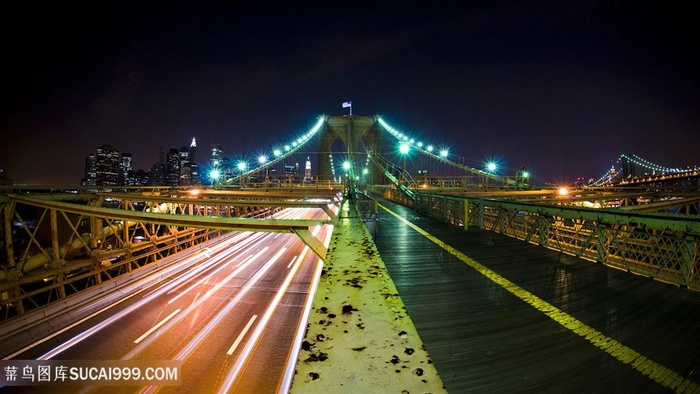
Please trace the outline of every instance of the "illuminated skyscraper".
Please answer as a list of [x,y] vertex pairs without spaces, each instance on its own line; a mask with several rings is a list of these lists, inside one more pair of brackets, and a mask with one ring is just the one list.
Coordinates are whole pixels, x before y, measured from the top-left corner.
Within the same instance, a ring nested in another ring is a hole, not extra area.
[[199,167],[197,161],[197,146],[196,141],[194,136],[189,148],[189,153],[188,160],[189,164],[190,180],[191,185],[200,185],[201,183],[199,172]]
[[181,147],[179,153],[180,169],[179,186],[187,186],[192,185],[192,179],[191,164],[189,160],[190,155],[190,151],[188,147]]
[[97,182],[96,155],[91,153],[86,156],[85,161],[84,177],[81,184],[87,186],[96,186]]
[[180,152],[176,149],[173,148],[169,150],[166,158],[165,173],[165,182],[167,186],[179,186],[180,182]]
[[213,146],[211,150],[210,164],[212,168],[220,168],[223,164],[223,152],[219,145],[218,144],[214,146]]
[[311,163],[310,158],[308,155],[306,160],[305,167],[305,174],[304,176],[305,180],[310,180],[312,179],[311,170]]
[[120,175],[120,179],[119,181],[120,185],[127,185],[128,183],[129,173],[132,169],[132,153],[122,153],[121,158]]
[[191,163],[197,163],[197,159],[196,155],[197,151],[197,146],[195,138],[193,136],[191,144],[189,148],[189,154],[188,161]]
[[121,171],[121,156],[119,150],[107,144],[98,147],[95,160],[96,174],[96,185],[101,186],[113,186],[118,185]]

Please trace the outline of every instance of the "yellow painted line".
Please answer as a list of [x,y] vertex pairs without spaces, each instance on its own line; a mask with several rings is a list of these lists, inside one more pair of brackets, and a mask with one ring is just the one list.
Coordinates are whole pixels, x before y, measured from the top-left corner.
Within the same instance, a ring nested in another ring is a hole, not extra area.
[[568,329],[587,340],[592,344],[661,385],[671,389],[678,393],[692,393],[700,389],[700,385],[657,363],[643,356],[639,353],[597,330],[515,284],[462,253],[389,209],[381,204],[377,205],[414,230],[483,275]]

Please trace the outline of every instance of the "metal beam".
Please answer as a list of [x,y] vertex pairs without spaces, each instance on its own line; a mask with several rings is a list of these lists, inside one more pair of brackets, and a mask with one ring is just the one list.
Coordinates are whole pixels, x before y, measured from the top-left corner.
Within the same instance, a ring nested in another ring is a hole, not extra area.
[[302,220],[280,219],[260,219],[217,217],[196,216],[120,210],[111,208],[85,206],[53,201],[49,201],[11,194],[12,199],[20,203],[51,209],[57,209],[73,213],[90,216],[95,216],[119,220],[159,224],[163,225],[241,231],[286,232],[292,232],[296,230],[303,230],[313,226],[331,223],[327,220]]
[[[335,215],[328,205],[334,202],[315,202],[300,200],[295,200],[277,201],[268,199],[260,200],[217,199],[200,198],[201,196],[168,197],[164,196],[145,196],[137,194],[122,194],[118,193],[114,194],[110,193],[104,195],[112,198],[135,201],[142,201],[165,202],[180,204],[212,205],[221,206],[258,207],[306,208],[318,208],[324,210],[331,220],[335,219]],[[268,198],[270,196],[262,196]]]
[[321,258],[321,260],[325,261],[327,253],[327,249],[320,240],[313,235],[308,229],[303,230],[301,229],[293,229],[292,232],[299,236],[304,243],[317,255]]

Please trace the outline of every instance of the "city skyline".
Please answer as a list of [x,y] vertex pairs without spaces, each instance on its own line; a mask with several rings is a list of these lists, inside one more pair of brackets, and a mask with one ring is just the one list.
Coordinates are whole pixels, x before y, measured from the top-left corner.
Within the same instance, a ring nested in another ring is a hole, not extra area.
[[[133,153],[135,168],[149,168],[151,152],[196,135],[202,148],[218,144],[233,157],[254,157],[257,152],[309,128],[319,114],[345,115],[340,103],[353,101],[353,115],[381,115],[402,131],[449,146],[451,152],[475,162],[497,159],[505,169],[526,166],[543,181],[555,182],[600,176],[622,154],[635,154],[664,166],[681,167],[700,165],[696,139],[699,127],[700,81],[696,75],[700,60],[693,41],[694,23],[689,5],[624,1],[611,3],[584,0],[577,2],[491,2],[483,4],[407,4],[397,7],[387,4],[327,4],[311,7],[284,3],[176,6],[142,5],[136,10],[126,7],[105,13],[96,5],[47,5],[37,10],[19,4],[13,16],[38,34],[5,40],[9,60],[3,64],[6,104],[0,107],[0,164],[17,183],[74,185],[81,177],[83,164],[79,158],[106,141]],[[17,37],[6,25],[3,37]]]

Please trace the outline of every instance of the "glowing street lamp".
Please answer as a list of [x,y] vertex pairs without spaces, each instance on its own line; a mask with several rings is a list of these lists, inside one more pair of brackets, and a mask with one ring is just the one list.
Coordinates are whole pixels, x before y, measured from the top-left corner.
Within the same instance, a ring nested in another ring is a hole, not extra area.
[[349,171],[350,167],[351,169],[351,165],[350,161],[344,161],[342,165],[342,167],[345,171]]
[[447,158],[449,154],[449,150],[447,149],[442,149],[440,152],[440,157],[445,158]]
[[267,161],[267,157],[263,155],[260,155],[258,158],[258,162],[262,165],[264,165]]
[[[497,168],[497,164],[494,162],[489,162],[486,164],[486,168],[489,173],[492,174],[496,171]],[[485,174],[484,178],[484,182],[486,186],[486,188],[488,188],[488,184],[489,178]]]
[[244,161],[239,161],[236,166],[236,167],[239,172],[239,183],[241,186],[242,188],[243,184],[243,176],[242,178],[243,173],[247,170],[247,163]]
[[212,181],[212,183],[213,185],[217,183],[219,180],[221,176],[221,173],[219,169],[215,168],[216,169],[212,169],[209,173],[209,177]]
[[403,161],[402,172],[402,176],[404,179],[404,183],[406,180],[406,175],[407,171],[406,164],[406,158],[408,155],[410,151],[410,147],[409,143],[405,142],[402,142],[399,147],[399,151],[402,156]]

